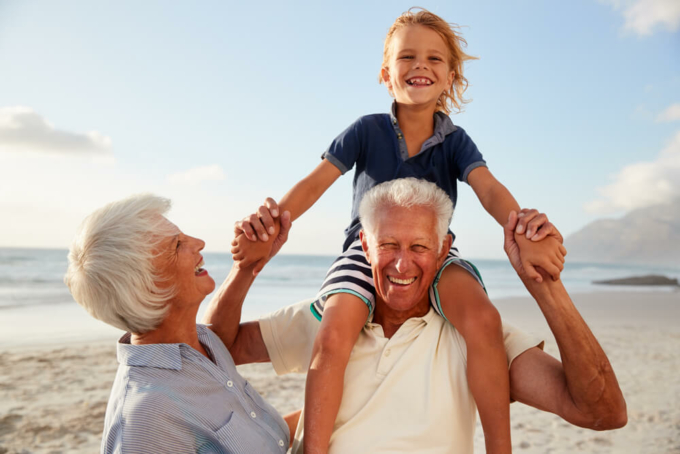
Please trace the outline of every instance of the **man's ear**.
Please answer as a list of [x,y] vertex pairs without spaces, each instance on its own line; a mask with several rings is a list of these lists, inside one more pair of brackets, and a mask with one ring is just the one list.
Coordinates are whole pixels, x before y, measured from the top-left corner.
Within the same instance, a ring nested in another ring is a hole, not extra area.
[[447,233],[444,238],[438,257],[438,269],[443,264],[452,245],[453,239],[451,234]]
[[367,261],[370,265],[370,259],[368,243],[368,239],[363,230],[361,230],[360,233],[360,237],[362,248],[364,252]]

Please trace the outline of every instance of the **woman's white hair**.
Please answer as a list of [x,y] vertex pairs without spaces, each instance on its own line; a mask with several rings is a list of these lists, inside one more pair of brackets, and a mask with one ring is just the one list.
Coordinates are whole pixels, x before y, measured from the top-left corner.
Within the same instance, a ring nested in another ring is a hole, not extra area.
[[167,301],[175,295],[173,285],[158,287],[161,277],[153,265],[160,243],[174,233],[164,215],[170,208],[171,202],[167,199],[147,194],[141,194],[108,204],[92,213],[83,221],[69,251],[69,265],[64,280],[76,301],[95,318],[120,329],[134,333],[144,333],[155,329],[165,316],[168,308]]
[[369,235],[373,235],[375,231],[376,215],[381,209],[395,207],[411,208],[415,206],[428,207],[432,209],[437,220],[436,225],[438,242],[441,243],[447,233],[453,214],[453,203],[447,194],[435,184],[427,181],[410,177],[393,180],[376,185],[365,194],[360,204],[359,211],[360,220],[363,228]]

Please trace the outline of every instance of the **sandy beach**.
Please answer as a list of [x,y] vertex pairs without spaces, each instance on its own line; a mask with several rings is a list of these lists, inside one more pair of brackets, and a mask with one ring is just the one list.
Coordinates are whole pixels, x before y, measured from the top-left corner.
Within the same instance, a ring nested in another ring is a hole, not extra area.
[[[625,428],[608,432],[596,432],[571,426],[557,417],[519,404],[512,404],[513,446],[517,453],[680,453],[680,291],[626,291],[575,295],[573,299],[608,354],[627,400],[629,421]],[[4,347],[0,351],[0,453],[98,453],[107,401],[116,368],[115,337],[86,343],[64,342],[60,344]],[[299,408],[303,401],[304,375],[276,377],[268,363],[240,367],[241,373],[282,413]],[[557,347],[535,303],[527,297],[495,301],[505,320],[546,339],[546,351],[558,357]],[[483,453],[483,433],[478,425],[476,437],[476,452]]]

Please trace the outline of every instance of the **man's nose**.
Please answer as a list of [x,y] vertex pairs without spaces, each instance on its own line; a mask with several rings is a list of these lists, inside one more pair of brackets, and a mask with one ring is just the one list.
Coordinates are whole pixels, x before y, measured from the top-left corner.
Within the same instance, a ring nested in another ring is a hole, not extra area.
[[401,273],[405,272],[408,268],[410,259],[407,252],[405,251],[399,251],[396,258],[395,265],[396,270]]

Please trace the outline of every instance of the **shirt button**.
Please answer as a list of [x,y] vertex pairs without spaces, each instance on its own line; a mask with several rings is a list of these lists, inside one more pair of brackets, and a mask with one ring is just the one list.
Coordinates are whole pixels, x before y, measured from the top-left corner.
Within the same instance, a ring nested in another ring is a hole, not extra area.
[[233,387],[233,383],[230,379],[228,382],[227,380],[227,386],[229,387]]
[[257,416],[255,412],[254,411],[250,413],[250,415],[252,418],[256,418],[256,416]]
[[390,348],[389,350],[388,348],[385,352],[385,356],[387,357],[390,356],[391,352]]
[[279,446],[282,447],[284,446],[284,442],[283,440],[279,440],[278,443]]

